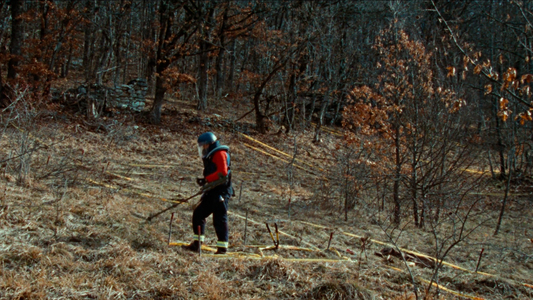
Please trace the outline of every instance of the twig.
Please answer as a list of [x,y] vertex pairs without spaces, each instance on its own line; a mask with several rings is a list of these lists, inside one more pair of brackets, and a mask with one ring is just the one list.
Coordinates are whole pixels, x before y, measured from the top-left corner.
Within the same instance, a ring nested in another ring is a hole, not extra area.
[[241,198],[242,194],[243,182],[245,181],[241,181],[240,186],[239,199],[239,203],[241,203]]
[[480,253],[479,256],[475,271],[476,274],[478,271],[479,266],[481,261],[482,255],[484,251],[484,248],[482,248]]
[[277,223],[274,223],[275,227],[276,237],[276,249],[280,248],[279,247],[280,242],[279,239],[279,232]]
[[181,189],[183,182],[183,180],[186,178],[182,177],[180,179],[180,183],[178,191],[178,193],[181,193]]
[[200,257],[201,255],[202,242],[201,239],[201,227],[199,224],[198,229],[198,251]]
[[331,243],[334,233],[335,232],[331,232],[330,235],[330,237],[328,243],[327,250],[331,249],[330,248]]
[[171,215],[169,227],[168,243],[170,246],[170,244],[172,229],[174,214],[176,213],[172,213]]
[[246,210],[245,228],[244,235],[244,245],[246,245],[247,239],[247,235],[248,219],[248,207]]

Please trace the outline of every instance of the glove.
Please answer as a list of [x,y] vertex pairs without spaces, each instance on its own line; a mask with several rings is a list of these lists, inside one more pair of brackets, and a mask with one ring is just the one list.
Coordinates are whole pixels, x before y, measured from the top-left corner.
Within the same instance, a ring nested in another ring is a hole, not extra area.
[[196,181],[199,186],[204,186],[206,184],[206,180],[203,178],[197,178]]

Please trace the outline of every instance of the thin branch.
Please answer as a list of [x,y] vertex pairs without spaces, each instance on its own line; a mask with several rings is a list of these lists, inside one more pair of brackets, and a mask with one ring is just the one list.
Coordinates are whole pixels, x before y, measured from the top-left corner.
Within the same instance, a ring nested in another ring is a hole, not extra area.
[[[461,47],[453,31],[446,20],[438,9],[436,5],[433,0],[430,0],[437,13],[442,21],[446,26],[456,46],[468,59],[474,66],[478,66],[474,59],[472,59],[468,53]],[[511,96],[522,104],[529,108],[533,108],[533,105],[523,99],[517,95],[513,91],[508,88],[504,88]],[[502,83],[495,79],[482,68],[481,73],[486,78],[492,82],[502,85]]]

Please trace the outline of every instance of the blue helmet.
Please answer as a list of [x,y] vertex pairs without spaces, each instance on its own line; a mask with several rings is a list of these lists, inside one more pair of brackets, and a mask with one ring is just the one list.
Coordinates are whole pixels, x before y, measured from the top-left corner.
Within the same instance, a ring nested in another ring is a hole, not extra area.
[[217,141],[217,137],[212,133],[211,132],[208,132],[204,133],[199,136],[197,141],[200,146],[204,145],[208,145],[213,143]]

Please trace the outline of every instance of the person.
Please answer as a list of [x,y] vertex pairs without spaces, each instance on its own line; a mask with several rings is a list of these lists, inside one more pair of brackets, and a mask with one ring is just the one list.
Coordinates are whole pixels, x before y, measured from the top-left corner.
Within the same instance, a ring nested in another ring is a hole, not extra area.
[[[228,224],[227,219],[228,202],[233,193],[231,178],[229,147],[220,144],[215,135],[209,131],[200,135],[197,140],[199,155],[203,162],[203,178],[197,178],[197,183],[201,186],[218,181],[221,183],[203,193],[199,204],[194,210],[192,219],[194,236],[192,243],[184,247],[186,250],[197,251],[200,245],[199,241],[204,241],[204,231],[207,217],[213,214],[213,223],[218,240],[216,254],[224,254],[227,252],[229,236],[228,235]],[[226,180],[222,179],[226,176]],[[200,226],[200,233],[198,229]]]

